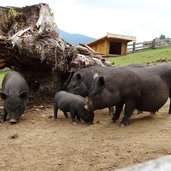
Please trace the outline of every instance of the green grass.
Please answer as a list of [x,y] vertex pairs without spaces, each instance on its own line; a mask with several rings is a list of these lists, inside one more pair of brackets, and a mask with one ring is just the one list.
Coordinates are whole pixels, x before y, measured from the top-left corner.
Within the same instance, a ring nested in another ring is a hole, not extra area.
[[1,84],[5,74],[7,73],[5,72],[0,72],[0,86],[1,88]]
[[164,48],[149,50],[145,50],[137,52],[136,53],[125,56],[119,57],[111,57],[106,59],[107,61],[114,62],[114,65],[118,66],[122,66],[130,64],[137,63],[145,64],[159,62],[167,61],[171,61],[171,47],[166,47],[168,48]]

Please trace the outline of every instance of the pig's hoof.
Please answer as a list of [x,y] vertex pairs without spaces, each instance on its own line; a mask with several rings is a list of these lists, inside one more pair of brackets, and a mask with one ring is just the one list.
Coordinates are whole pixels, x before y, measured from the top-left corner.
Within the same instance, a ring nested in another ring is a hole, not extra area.
[[120,127],[123,128],[126,126],[126,125],[122,123],[121,125],[120,123]]
[[76,125],[78,123],[74,122],[73,121],[73,125]]
[[1,115],[0,117],[0,123],[3,123],[5,121],[3,117]]
[[120,123],[120,127],[122,128],[128,125],[129,125],[129,121],[130,120],[126,121]]

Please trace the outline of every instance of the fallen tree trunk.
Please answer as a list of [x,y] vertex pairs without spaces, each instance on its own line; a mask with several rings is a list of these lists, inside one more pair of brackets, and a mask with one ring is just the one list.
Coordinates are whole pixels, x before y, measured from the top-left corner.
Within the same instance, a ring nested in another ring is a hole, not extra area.
[[85,46],[73,46],[63,40],[60,35],[57,27],[55,21],[53,14],[47,4],[41,4],[31,6],[27,6],[22,8],[10,7],[0,7],[0,68],[8,67],[12,69],[16,70],[22,73],[27,80],[30,86],[30,89],[37,93],[37,97],[40,95],[52,95],[56,91],[65,88],[65,83],[70,77],[74,72],[82,68],[94,65],[107,65],[104,59],[89,48]]

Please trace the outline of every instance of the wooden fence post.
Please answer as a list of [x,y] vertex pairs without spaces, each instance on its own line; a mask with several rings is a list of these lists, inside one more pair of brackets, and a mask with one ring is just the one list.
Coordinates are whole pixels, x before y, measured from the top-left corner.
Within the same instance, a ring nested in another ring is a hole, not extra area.
[[136,45],[134,41],[133,43],[133,53],[135,53],[135,45]]
[[155,49],[156,39],[153,39],[152,44],[152,49]]

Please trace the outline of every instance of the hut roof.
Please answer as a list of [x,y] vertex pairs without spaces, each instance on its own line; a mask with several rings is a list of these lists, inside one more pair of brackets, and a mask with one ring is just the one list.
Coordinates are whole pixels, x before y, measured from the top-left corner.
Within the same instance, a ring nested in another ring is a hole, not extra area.
[[120,40],[124,40],[128,42],[132,41],[136,41],[136,37],[135,36],[131,36],[125,35],[115,34],[107,32],[107,35],[95,40],[96,41],[93,41],[86,44],[89,45],[94,44],[102,40],[107,38],[110,39],[115,39],[116,41],[116,39]]

